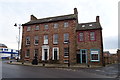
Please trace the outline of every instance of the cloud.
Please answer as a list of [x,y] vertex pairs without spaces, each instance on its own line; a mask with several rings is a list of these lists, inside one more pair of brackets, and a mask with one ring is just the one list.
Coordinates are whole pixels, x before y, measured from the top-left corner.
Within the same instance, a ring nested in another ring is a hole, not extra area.
[[[79,16],[79,22],[82,23],[91,22],[95,21],[96,16],[99,15],[100,17],[100,21],[103,28],[103,33],[105,48],[116,48],[117,40],[117,34],[118,29],[117,20],[117,0],[68,0],[47,0],[0,0],[0,15],[1,19],[0,24],[0,41],[2,43],[6,43],[11,47],[17,48],[17,44],[16,37],[18,34],[18,29],[13,26],[14,24],[15,23],[22,24],[29,21],[30,17],[31,14],[35,15],[37,18],[41,18],[55,16],[69,14],[73,13],[73,8],[76,7],[78,8]],[[3,35],[1,35],[1,34],[5,34]],[[110,37],[113,36],[113,38]],[[114,33],[113,31],[114,29]],[[113,42],[114,40],[114,44]],[[13,47],[12,45],[13,43]]]

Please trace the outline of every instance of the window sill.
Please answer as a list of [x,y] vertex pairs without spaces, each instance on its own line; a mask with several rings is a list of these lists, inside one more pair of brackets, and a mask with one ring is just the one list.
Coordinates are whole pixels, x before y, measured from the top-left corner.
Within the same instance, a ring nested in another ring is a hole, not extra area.
[[91,62],[99,62],[99,60],[91,60]]

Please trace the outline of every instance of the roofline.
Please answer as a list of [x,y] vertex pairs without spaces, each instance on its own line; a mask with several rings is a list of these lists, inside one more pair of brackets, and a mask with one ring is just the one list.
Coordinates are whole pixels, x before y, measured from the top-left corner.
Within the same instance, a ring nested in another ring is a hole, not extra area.
[[[64,15],[51,17],[43,18],[31,21],[29,21],[29,22],[33,22],[34,23],[28,23],[27,21],[27,23],[21,25],[24,26],[36,24],[45,23],[60,21],[64,21],[62,20],[51,21],[45,22],[34,22],[35,21],[47,19],[50,19],[60,17],[69,16],[74,15],[76,14],[67,14],[69,15]],[[66,19],[63,20],[72,20],[77,19],[77,16],[72,18]]]
[[80,30],[76,29],[76,31],[84,31],[88,30],[86,31],[91,30],[102,30],[102,28],[97,28],[95,29],[85,29],[81,30],[83,29]]

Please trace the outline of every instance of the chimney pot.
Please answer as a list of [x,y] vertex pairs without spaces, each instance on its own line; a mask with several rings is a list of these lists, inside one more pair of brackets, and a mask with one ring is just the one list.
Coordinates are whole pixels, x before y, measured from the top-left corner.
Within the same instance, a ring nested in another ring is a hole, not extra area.
[[96,16],[96,22],[100,22],[99,17],[100,16]]
[[78,14],[77,8],[74,8],[74,14]]
[[37,20],[37,18],[33,15],[31,15],[31,20],[30,18],[31,22],[33,20]]

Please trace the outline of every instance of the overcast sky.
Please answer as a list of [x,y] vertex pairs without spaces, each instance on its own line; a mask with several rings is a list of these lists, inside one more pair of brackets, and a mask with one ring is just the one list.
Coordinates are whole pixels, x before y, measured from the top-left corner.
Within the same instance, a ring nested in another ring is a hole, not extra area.
[[6,44],[9,48],[17,49],[17,38],[16,38],[18,35],[18,28],[13,26],[15,23],[22,24],[27,22],[30,21],[30,16],[31,14],[35,15],[38,19],[48,17],[63,15],[71,14],[75,11],[72,10],[76,7],[78,10],[79,19],[79,23],[94,22],[96,18],[96,16],[100,16],[100,22],[103,29],[103,36],[104,46],[104,50],[110,50],[111,53],[115,53],[112,51],[116,51],[118,46],[118,1],[120,0],[0,0],[0,38],[0,43]]

